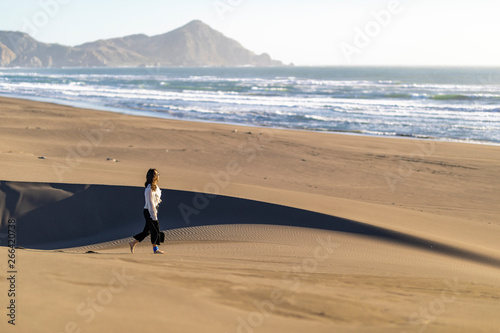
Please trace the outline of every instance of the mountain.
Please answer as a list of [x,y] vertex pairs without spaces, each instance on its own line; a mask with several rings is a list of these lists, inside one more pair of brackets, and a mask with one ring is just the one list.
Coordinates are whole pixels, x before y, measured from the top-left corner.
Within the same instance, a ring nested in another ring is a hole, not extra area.
[[73,47],[38,42],[26,33],[5,31],[0,31],[0,67],[57,67],[144,66],[282,66],[282,62],[273,59],[266,53],[258,55],[246,49],[238,42],[225,36],[199,20],[195,20],[179,28],[167,33],[151,37],[141,34],[92,42]]
[[41,43],[35,40],[27,34],[19,32],[10,32],[0,31],[0,66],[5,67],[52,67],[75,66],[102,66],[102,62],[93,52],[89,52],[76,48],[69,47],[57,44],[51,44]]

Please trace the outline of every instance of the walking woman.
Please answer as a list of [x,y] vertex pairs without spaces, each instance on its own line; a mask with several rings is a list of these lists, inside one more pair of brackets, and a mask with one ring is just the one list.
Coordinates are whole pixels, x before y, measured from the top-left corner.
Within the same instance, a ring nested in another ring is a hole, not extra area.
[[144,208],[145,226],[142,232],[134,236],[133,235],[134,241],[129,243],[131,252],[134,253],[134,249],[137,243],[141,242],[146,237],[151,233],[151,242],[153,246],[153,250],[155,254],[165,254],[158,247],[160,244],[160,231],[158,219],[158,206],[161,201],[161,191],[158,185],[159,173],[156,169],[149,169],[146,176],[145,189],[144,196],[145,194],[145,206]]

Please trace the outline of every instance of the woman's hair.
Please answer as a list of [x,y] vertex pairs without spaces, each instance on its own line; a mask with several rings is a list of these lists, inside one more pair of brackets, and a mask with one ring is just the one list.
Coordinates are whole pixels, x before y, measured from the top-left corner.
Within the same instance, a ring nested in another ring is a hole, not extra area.
[[156,191],[157,185],[158,180],[159,172],[155,169],[152,168],[148,170],[146,177],[145,187],[148,187],[146,186],[151,185],[151,189],[154,191],[155,189]]

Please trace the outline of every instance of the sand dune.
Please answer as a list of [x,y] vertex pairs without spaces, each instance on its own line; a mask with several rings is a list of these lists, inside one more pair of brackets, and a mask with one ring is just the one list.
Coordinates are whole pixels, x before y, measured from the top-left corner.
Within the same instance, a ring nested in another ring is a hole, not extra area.
[[[212,196],[209,204],[187,223],[178,207],[201,193],[171,190],[164,192],[168,201],[159,212],[167,240],[163,247],[167,256],[152,256],[149,238],[139,245],[132,256],[129,251],[130,236],[142,228],[142,218],[135,205],[142,197],[142,187],[0,182],[4,200],[2,207],[9,217],[16,216],[19,245],[30,249],[17,251],[23,262],[22,273],[44,280],[42,293],[53,292],[58,304],[41,309],[30,298],[41,297],[40,289],[32,290],[33,280],[23,292],[24,306],[31,319],[22,327],[31,332],[55,331],[64,327],[62,319],[71,318],[77,327],[97,331],[116,329],[116,323],[108,320],[131,312],[112,301],[112,293],[104,291],[106,281],[102,271],[108,270],[108,279],[113,279],[120,267],[129,279],[126,291],[115,296],[135,306],[126,329],[141,330],[140,317],[155,314],[153,322],[182,331],[193,329],[178,309],[172,309],[172,292],[176,302],[200,312],[197,325],[212,322],[207,331],[243,332],[256,330],[273,332],[277,329],[297,332],[312,329],[316,332],[327,332],[336,329],[354,332],[420,330],[446,325],[449,330],[467,332],[481,327],[488,331],[497,324],[486,325],[476,317],[478,303],[483,303],[480,314],[493,319],[500,308],[498,277],[500,270],[500,258],[476,252],[466,246],[458,247],[363,223],[290,207],[224,196]],[[92,294],[106,293],[96,309],[106,309],[105,320],[94,320],[98,311],[85,303],[85,298],[67,296],[85,292]],[[422,314],[411,300],[429,298],[422,308],[435,307]],[[147,306],[149,296],[153,286],[157,290],[156,307]],[[44,319],[58,312],[57,320],[48,322]],[[174,312],[175,316],[162,314],[167,309]],[[98,281],[88,272],[95,272],[99,277]],[[283,296],[272,298],[273,291]],[[31,249],[53,250],[42,252]]]
[[[0,322],[1,332],[128,332],[149,330],[183,332],[498,332],[500,303],[500,250],[499,235],[500,147],[423,141],[386,139],[165,120],[120,115],[51,104],[0,98],[0,213],[0,245],[4,254],[8,220],[16,219],[17,261],[17,323],[14,329],[5,319]],[[131,236],[142,229],[143,180],[146,168],[159,167],[165,200],[160,207],[160,226],[166,232],[165,256],[153,255],[147,238],[131,255],[128,245]],[[0,304],[8,304],[6,283],[1,283]],[[7,281],[6,260],[1,260],[0,281]]]
[[[17,221],[17,246],[39,249],[58,249],[112,241],[138,233],[143,226],[142,210],[136,207],[143,197],[143,189],[139,187],[92,185],[68,184],[54,184],[7,182],[1,181],[0,189],[4,202],[0,204],[8,218],[14,217]],[[175,190],[165,190],[166,204],[162,205],[159,212],[161,219],[160,228],[169,230],[187,227],[228,224],[255,224],[278,225],[329,230],[361,235],[473,261],[500,268],[500,257],[480,253],[464,246],[460,247],[368,224],[305,210],[257,201],[210,194]],[[0,234],[7,234],[7,229],[3,224],[0,228]]]

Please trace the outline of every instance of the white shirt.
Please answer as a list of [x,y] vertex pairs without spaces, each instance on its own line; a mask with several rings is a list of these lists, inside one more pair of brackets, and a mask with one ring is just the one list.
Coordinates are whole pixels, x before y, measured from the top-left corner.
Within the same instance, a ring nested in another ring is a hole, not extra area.
[[149,184],[146,188],[144,193],[145,195],[145,205],[144,209],[148,209],[150,215],[153,220],[158,220],[157,213],[158,206],[161,202],[161,191],[159,187],[157,186],[155,191],[151,190],[151,185]]

